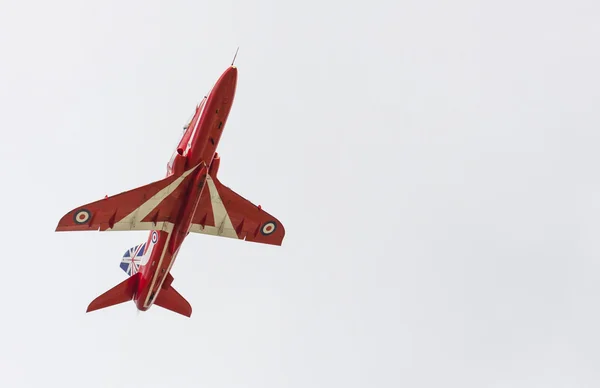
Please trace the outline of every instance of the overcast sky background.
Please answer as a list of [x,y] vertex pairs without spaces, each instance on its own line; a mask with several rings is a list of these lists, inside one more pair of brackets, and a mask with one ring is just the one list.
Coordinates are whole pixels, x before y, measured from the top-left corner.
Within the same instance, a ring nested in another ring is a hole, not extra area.
[[[4,221],[0,227],[4,245],[1,282],[0,387],[412,387],[509,388],[600,387],[600,190],[599,71],[600,6],[596,0],[483,2],[479,1],[211,1],[18,1],[0,1],[0,154]],[[125,250],[146,240],[147,232],[53,232],[59,219],[74,207],[161,179],[180,134],[194,107],[228,66],[238,45],[239,88],[218,150],[222,158],[219,176],[225,184],[279,218],[288,232],[281,248],[201,235],[188,236],[173,268],[174,286],[194,307],[190,320],[157,307],[138,315],[133,302],[86,314],[86,307],[94,298],[126,278],[118,263]]]

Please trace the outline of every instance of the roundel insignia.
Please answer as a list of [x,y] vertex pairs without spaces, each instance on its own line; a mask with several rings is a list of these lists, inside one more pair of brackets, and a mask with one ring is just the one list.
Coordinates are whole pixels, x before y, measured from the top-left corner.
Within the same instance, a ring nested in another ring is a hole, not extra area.
[[74,214],[74,222],[77,224],[84,224],[88,222],[91,216],[91,212],[86,209],[81,209]]
[[158,236],[157,237],[157,232],[155,231],[152,232],[151,240],[153,244],[156,244]]
[[261,233],[266,236],[270,235],[271,234],[276,230],[276,226],[275,222],[271,221],[269,221],[263,225],[261,229]]

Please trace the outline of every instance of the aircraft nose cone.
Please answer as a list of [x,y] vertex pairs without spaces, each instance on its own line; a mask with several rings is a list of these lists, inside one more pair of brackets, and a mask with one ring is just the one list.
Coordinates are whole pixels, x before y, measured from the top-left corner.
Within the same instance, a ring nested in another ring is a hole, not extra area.
[[236,67],[235,66],[231,66],[222,74],[221,78],[222,84],[227,85],[230,87],[235,87],[235,86],[237,82],[237,75],[238,71]]
[[230,66],[226,71],[227,76],[233,80],[236,80],[238,71],[237,67],[233,66]]

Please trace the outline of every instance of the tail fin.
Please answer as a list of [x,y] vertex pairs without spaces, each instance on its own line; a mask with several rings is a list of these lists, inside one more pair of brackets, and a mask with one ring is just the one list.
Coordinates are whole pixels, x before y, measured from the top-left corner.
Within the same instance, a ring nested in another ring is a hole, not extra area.
[[136,272],[136,274],[128,278],[116,286],[99,296],[89,304],[86,312],[89,312],[115,305],[129,301],[133,299],[139,280],[140,274]]
[[[168,277],[168,285],[163,284],[163,287],[160,291],[154,303],[156,305],[187,317],[190,317],[192,313],[192,308],[188,301],[175,290],[170,284],[173,279],[169,272]],[[167,283],[167,280],[164,281]]]
[[129,276],[135,275],[139,270],[140,265],[143,265],[142,260],[146,252],[146,242],[141,244],[127,250],[124,254],[121,261],[120,266]]

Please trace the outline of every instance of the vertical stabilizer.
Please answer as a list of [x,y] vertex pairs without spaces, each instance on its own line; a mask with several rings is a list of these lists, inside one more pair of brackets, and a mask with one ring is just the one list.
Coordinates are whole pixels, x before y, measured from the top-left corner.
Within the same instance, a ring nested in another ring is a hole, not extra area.
[[146,242],[131,248],[126,251],[123,256],[120,265],[121,269],[126,272],[130,276],[134,275],[140,270],[140,266],[144,264],[142,261],[146,252]]

